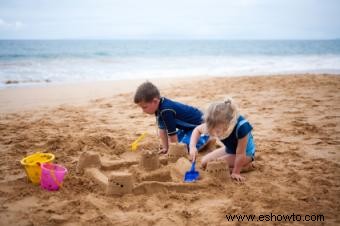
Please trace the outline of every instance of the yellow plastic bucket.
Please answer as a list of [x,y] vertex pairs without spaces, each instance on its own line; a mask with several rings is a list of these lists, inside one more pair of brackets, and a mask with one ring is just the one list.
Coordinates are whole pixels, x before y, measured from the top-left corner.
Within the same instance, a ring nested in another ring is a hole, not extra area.
[[21,164],[24,166],[27,176],[32,183],[34,184],[38,184],[40,183],[41,169],[40,164],[42,163],[46,163],[51,162],[53,161],[55,157],[53,154],[49,153],[42,153],[38,152],[24,158],[21,160]]

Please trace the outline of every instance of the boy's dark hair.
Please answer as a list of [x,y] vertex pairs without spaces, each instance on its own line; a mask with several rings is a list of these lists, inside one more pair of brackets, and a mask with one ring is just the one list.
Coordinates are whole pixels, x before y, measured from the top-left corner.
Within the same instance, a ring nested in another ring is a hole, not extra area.
[[148,81],[147,81],[143,83],[138,87],[134,96],[134,103],[139,104],[137,103],[146,102],[150,102],[155,98],[160,98],[160,93],[158,89],[155,85]]

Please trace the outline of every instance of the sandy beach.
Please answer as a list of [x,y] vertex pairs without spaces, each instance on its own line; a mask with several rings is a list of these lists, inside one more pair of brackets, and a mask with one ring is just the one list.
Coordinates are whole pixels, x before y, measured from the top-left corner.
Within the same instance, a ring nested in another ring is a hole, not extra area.
[[[44,84],[28,87],[11,87],[7,89],[0,89],[0,113],[10,113],[29,110],[35,110],[43,108],[45,109],[64,104],[78,105],[85,104],[92,100],[109,97],[123,93],[129,92],[133,92],[138,85],[145,80],[138,79],[132,80],[101,81],[69,83]],[[163,88],[166,88],[179,82],[179,81],[198,80],[201,78],[197,76],[197,77],[174,78],[148,79],[151,81],[156,83]]]
[[[256,147],[256,170],[244,174],[246,182],[240,185],[228,179],[219,180],[198,169],[204,177],[192,186],[188,186],[172,177],[145,176],[138,163],[144,150],[156,152],[159,144],[155,124],[155,117],[144,114],[133,102],[133,93],[141,80],[77,85],[75,84],[28,88],[13,88],[0,90],[0,225],[222,225],[263,225],[262,221],[257,221],[259,215],[302,215],[301,221],[287,221],[271,218],[267,225],[340,225],[340,75],[298,75],[226,77],[156,80],[155,84],[160,87],[162,96],[205,109],[211,101],[223,99],[227,95],[232,96],[239,106],[241,113],[253,124]],[[132,172],[135,186],[148,180],[148,185],[124,195],[109,195],[91,178],[76,171],[79,156],[86,151],[99,154],[101,161],[122,162],[122,166],[111,171],[116,172]],[[28,181],[20,160],[37,151],[50,152],[56,156],[55,162],[67,166],[68,172],[62,188],[55,192],[46,191]],[[228,220],[226,215],[257,215],[254,222],[245,220],[241,222]],[[136,152],[131,152],[130,144],[144,131],[148,133]],[[163,155],[160,170],[176,167],[175,163],[167,163]],[[304,221],[306,215],[312,216],[323,215],[323,221]],[[199,162],[204,154],[199,154]]]

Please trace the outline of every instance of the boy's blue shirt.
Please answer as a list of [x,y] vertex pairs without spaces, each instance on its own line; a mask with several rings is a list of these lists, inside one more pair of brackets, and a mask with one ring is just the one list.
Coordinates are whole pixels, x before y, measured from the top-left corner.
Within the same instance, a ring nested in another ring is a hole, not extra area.
[[157,121],[157,123],[160,129],[166,129],[168,134],[168,135],[172,135],[176,134],[176,128],[184,130],[191,130],[202,123],[202,118],[203,114],[201,111],[194,107],[187,105],[168,99],[164,97],[161,97],[159,106],[155,114]]

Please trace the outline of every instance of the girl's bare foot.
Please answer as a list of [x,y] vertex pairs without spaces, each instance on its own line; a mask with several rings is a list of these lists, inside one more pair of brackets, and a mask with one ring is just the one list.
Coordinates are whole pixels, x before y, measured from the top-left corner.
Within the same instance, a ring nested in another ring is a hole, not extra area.
[[251,162],[250,162],[246,165],[243,167],[242,166],[241,172],[248,172],[252,171],[256,169],[256,165],[254,161],[253,161]]

